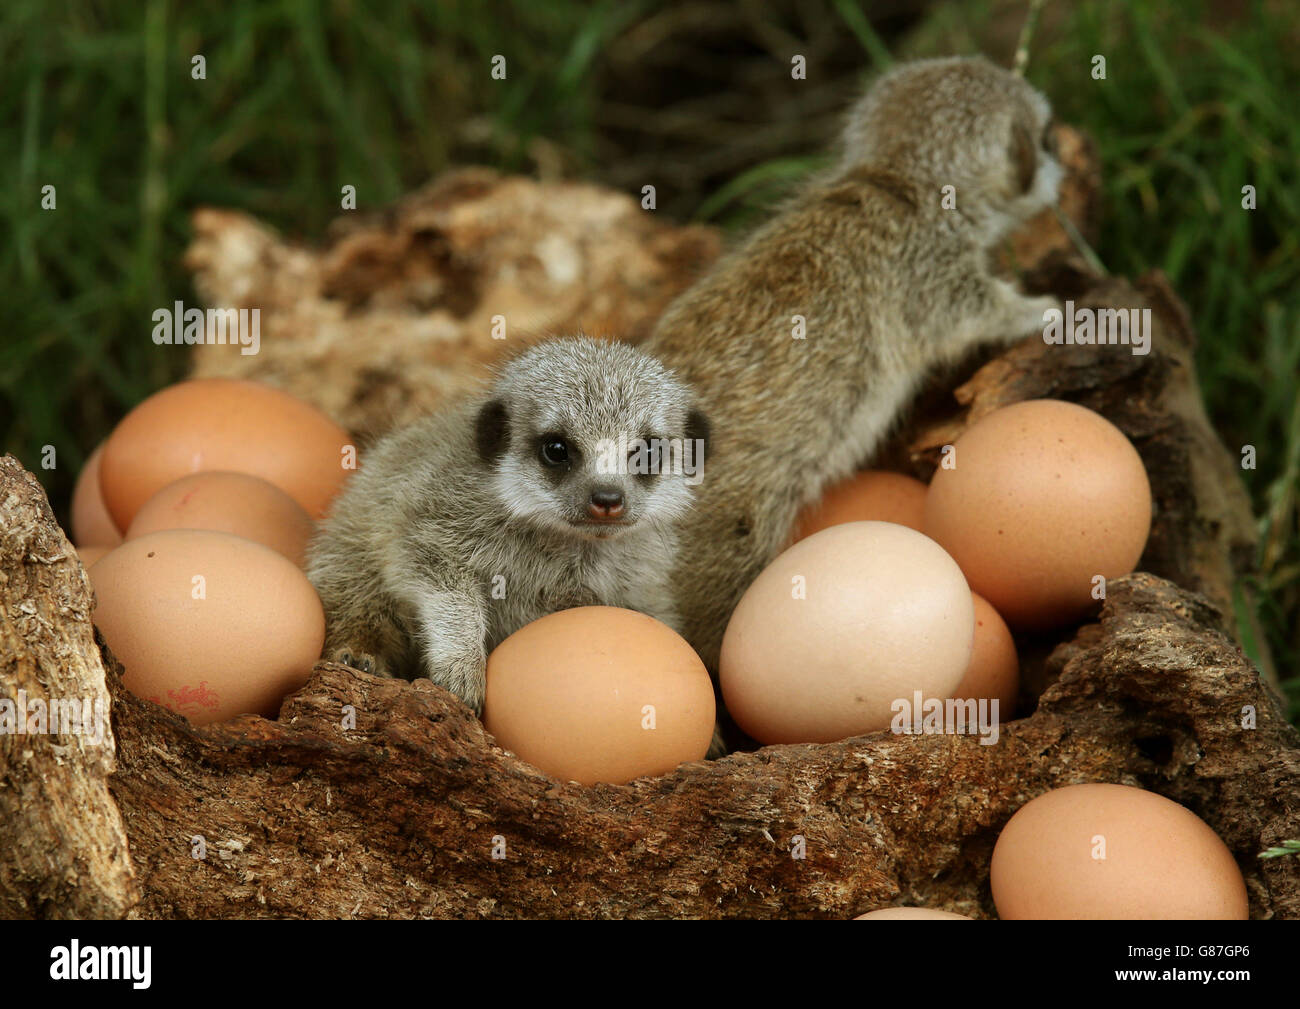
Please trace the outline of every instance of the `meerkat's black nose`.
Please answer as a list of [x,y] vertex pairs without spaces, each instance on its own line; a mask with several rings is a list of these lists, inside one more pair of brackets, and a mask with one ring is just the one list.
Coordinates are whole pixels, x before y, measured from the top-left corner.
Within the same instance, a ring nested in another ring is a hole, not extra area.
[[612,489],[597,489],[592,492],[588,507],[589,514],[595,519],[614,519],[620,517],[624,510],[624,499],[621,491]]

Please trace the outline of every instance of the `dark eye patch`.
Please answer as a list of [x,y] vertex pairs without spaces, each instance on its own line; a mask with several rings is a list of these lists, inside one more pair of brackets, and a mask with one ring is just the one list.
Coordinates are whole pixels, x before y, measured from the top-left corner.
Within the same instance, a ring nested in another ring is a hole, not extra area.
[[711,429],[707,416],[697,408],[692,408],[688,414],[685,435],[686,440],[700,443],[696,447],[701,450],[708,444],[711,434]]
[[491,462],[505,450],[509,437],[509,417],[507,408],[501,400],[493,400],[484,405],[480,410],[476,418],[475,432],[476,448],[481,459],[486,462]]

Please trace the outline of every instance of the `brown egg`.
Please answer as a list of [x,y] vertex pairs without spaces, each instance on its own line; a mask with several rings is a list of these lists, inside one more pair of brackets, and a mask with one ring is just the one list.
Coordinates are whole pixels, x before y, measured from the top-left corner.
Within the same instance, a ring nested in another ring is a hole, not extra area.
[[1131,572],[1142,554],[1151,524],[1151,490],[1141,459],[1124,434],[1102,416],[1075,404],[1052,400],[1035,400],[1004,407],[975,422],[954,444],[954,467],[937,469],[926,498],[924,531],[946,549],[962,568],[973,590],[988,600],[1012,628],[1044,630],[1078,620],[1097,608],[1099,577],[1108,580]]
[[1247,895],[1242,875],[1230,851],[1208,825],[1181,805],[1144,789],[1114,784],[1083,784],[1054,789],[1028,802],[1008,820],[995,846],[991,863],[991,889],[1001,919],[1245,919],[1248,915]]
[[189,530],[169,530],[141,536],[121,545],[94,565],[93,577],[97,603],[93,620],[124,669],[123,682],[134,694],[154,700],[200,724],[224,720],[246,711],[274,717],[284,696],[304,685],[324,643],[324,617],[321,602],[302,571],[280,554],[260,544],[225,533]]
[[103,450],[102,444],[92,452],[83,467],[75,484],[71,504],[71,524],[72,540],[79,546],[97,546],[114,547],[122,542],[123,536],[107,510],[100,489],[100,466]]
[[600,782],[619,784],[644,776],[664,774],[684,762],[703,759],[710,744],[716,718],[712,682],[700,658],[675,631],[649,616],[619,607],[590,606],[558,611],[526,625],[497,646],[488,658],[484,725],[501,745],[553,777],[589,784]]
[[890,907],[875,910],[858,916],[853,920],[972,920],[968,916],[941,910],[917,907]]
[[897,715],[896,701],[911,703],[917,690],[926,698],[947,699],[968,666],[972,647],[974,613],[971,593],[955,562],[931,539],[905,526],[882,522],[854,522],[830,527],[792,546],[773,561],[748,588],[730,618],[721,649],[719,679],[727,709],[742,730],[763,743],[828,742],[889,727]]
[[804,510],[796,522],[791,544],[831,526],[852,521],[876,520],[897,523],[922,532],[926,485],[908,476],[886,471],[863,471],[827,490],[819,503]]
[[118,527],[126,530],[143,504],[163,487],[184,475],[211,470],[238,471],[261,477],[290,495],[314,520],[321,517],[351,471],[344,464],[351,461],[349,434],[313,407],[277,389],[255,382],[226,379],[204,379],[179,383],[151,396],[128,414],[106,442],[101,466],[101,485],[105,503]]
[[975,627],[971,659],[961,682],[953,691],[951,697],[997,700],[999,721],[1009,721],[1014,714],[1019,688],[1019,661],[1013,638],[1004,621],[989,603],[977,594],[972,594],[975,613]]
[[301,568],[304,562],[306,548],[314,529],[314,523],[297,502],[271,483],[248,474],[222,471],[204,471],[177,480],[164,487],[140,508],[127,531],[126,540],[168,529],[204,529],[228,533],[258,542],[279,552]]

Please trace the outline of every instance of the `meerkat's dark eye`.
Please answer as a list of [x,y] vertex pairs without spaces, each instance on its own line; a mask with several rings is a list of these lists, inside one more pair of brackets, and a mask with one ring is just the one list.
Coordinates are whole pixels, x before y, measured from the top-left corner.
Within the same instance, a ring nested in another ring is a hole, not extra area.
[[569,446],[564,438],[554,435],[545,435],[540,442],[539,456],[543,465],[550,467],[559,467],[566,466],[569,461]]
[[630,444],[628,455],[628,468],[631,473],[639,478],[648,479],[660,474],[662,458],[662,440],[658,437],[648,433],[640,436]]

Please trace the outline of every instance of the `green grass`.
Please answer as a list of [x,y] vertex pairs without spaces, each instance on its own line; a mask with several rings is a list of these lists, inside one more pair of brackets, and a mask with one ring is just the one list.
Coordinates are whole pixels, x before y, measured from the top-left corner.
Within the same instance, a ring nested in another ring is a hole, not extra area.
[[[152,310],[177,298],[196,301],[181,263],[192,209],[205,203],[247,210],[293,237],[315,242],[338,212],[341,186],[356,185],[361,210],[379,207],[456,163],[477,162],[530,173],[544,166],[626,187],[672,167],[680,199],[660,200],[661,213],[736,227],[752,219],[818,164],[837,114],[860,80],[925,33],[904,21],[876,22],[859,0],[776,0],[762,7],[679,3],[469,0],[368,4],[353,0],[234,0],[218,5],[90,0],[8,0],[0,9],[0,158],[8,182],[0,196],[0,269],[9,295],[0,304],[0,442],[35,469],[44,445],[56,446],[59,466],[42,476],[60,510],[84,457],[131,405],[185,370],[183,352],[161,352],[149,340]],[[1199,0],[1048,1],[1031,54],[1029,77],[1049,94],[1062,118],[1086,128],[1098,141],[1103,169],[1104,224],[1097,248],[1110,271],[1127,275],[1161,267],[1190,306],[1200,337],[1198,364],[1209,412],[1228,446],[1256,445],[1259,468],[1245,472],[1263,535],[1259,578],[1238,597],[1258,618],[1300,718],[1300,533],[1297,528],[1297,485],[1300,480],[1300,120],[1294,103],[1300,92],[1300,8],[1290,2],[1248,3],[1235,17]],[[1017,28],[1023,5],[979,0],[938,5],[925,27],[943,25],[948,46],[970,52],[1000,18]],[[806,86],[761,92],[793,44],[810,54]],[[508,56],[509,84],[489,80],[488,63],[498,51]],[[1086,77],[1094,53],[1107,55],[1108,81]],[[1248,183],[1258,191],[1258,210],[1242,211],[1240,189]],[[39,209],[44,185],[57,186],[57,211]],[[195,53],[208,61],[205,82],[189,77]],[[781,136],[754,126],[781,123]]]
[[[1048,90],[1060,115],[1087,128],[1100,144],[1106,214],[1098,248],[1110,271],[1128,275],[1160,267],[1189,305],[1199,335],[1198,368],[1207,408],[1230,450],[1255,445],[1258,468],[1242,472],[1255,502],[1263,543],[1260,577],[1253,583],[1261,621],[1280,673],[1288,677],[1293,717],[1300,713],[1296,676],[1300,645],[1300,546],[1296,492],[1300,479],[1300,125],[1293,102],[1300,93],[1300,61],[1294,56],[1300,36],[1300,11],[1293,5],[1252,3],[1244,16],[1211,31],[1208,4],[1079,5],[1073,18],[1031,62],[1030,76]],[[1108,80],[1054,87],[1095,53],[1108,53]],[[1255,186],[1257,210],[1242,209],[1242,186]]]

